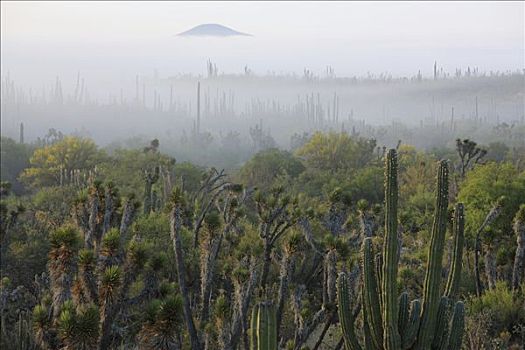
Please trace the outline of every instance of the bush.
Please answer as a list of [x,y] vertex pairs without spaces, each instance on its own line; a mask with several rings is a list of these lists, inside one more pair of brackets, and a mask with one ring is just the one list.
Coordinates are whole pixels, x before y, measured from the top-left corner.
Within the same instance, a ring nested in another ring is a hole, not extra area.
[[494,289],[488,290],[480,297],[474,297],[469,300],[469,310],[471,315],[479,314],[486,311],[492,315],[492,330],[493,335],[498,335],[505,331],[512,332],[513,328],[525,321],[525,313],[524,304],[525,300],[521,297],[516,297],[507,286],[505,282],[498,281]]

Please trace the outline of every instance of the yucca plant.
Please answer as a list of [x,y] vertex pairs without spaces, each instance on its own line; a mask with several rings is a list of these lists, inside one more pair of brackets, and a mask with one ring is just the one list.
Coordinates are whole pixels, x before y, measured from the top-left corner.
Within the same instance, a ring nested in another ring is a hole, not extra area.
[[72,349],[87,350],[96,348],[99,334],[99,315],[98,308],[94,305],[88,305],[80,307],[78,311],[72,304],[67,307],[65,303],[63,309],[58,319],[58,328],[59,336],[64,345],[62,349]]
[[[121,315],[127,315],[133,306],[141,304],[158,296],[159,280],[159,273],[162,269],[164,260],[159,254],[151,254],[147,245],[134,237],[129,243],[127,239],[127,232],[137,208],[136,203],[130,199],[124,202],[119,227],[114,227],[116,220],[116,209],[120,204],[116,188],[109,184],[103,192],[100,184],[95,183],[88,192],[88,198],[77,203],[74,212],[77,225],[67,224],[52,232],[49,238],[51,246],[48,268],[49,272],[51,301],[47,302],[45,297],[34,310],[35,339],[42,348],[89,349],[106,349],[111,347],[113,343],[120,335],[115,334],[115,323]],[[141,290],[131,296],[130,287],[142,276]],[[81,236],[83,232],[83,249]]]
[[138,336],[139,343],[143,349],[159,349],[174,350],[181,349],[181,330],[183,325],[182,308],[182,298],[178,295],[170,295],[162,300],[156,299],[151,301],[148,305],[145,313],[144,322]]

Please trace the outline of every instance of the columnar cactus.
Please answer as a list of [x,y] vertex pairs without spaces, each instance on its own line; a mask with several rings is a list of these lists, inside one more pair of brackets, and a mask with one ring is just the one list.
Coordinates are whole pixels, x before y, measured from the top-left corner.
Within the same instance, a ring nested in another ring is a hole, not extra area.
[[382,348],[383,331],[381,311],[379,282],[377,282],[376,271],[372,249],[372,238],[368,237],[363,241],[363,276],[364,282],[367,287],[363,291],[363,302],[367,318],[368,326],[372,335],[373,335],[372,340],[375,348]]
[[383,344],[385,349],[390,350],[398,349],[400,346],[400,339],[399,332],[397,328],[398,320],[397,280],[398,262],[398,246],[399,242],[398,238],[397,225],[398,221],[397,214],[398,189],[397,180],[397,157],[395,149],[391,149],[387,154],[385,172],[385,242],[383,248],[383,276],[381,285],[382,299],[383,335],[384,334]]
[[[362,287],[365,345],[366,350],[377,350],[460,349],[464,323],[464,303],[458,302],[452,307],[454,298],[457,294],[460,279],[464,234],[464,211],[461,203],[456,206],[454,222],[454,250],[451,269],[444,296],[441,296],[441,287],[442,261],[447,223],[448,189],[448,166],[446,161],[440,161],[438,176],[437,196],[422,303],[417,299],[409,303],[406,291],[397,297],[397,274],[399,259],[399,243],[397,225],[397,158],[395,150],[390,150],[386,157],[385,182],[385,234],[382,254],[374,258],[372,237],[365,238],[362,251],[363,273],[363,283]],[[355,316],[352,312],[349,305],[346,276],[341,272],[338,283],[338,296],[340,320],[346,349],[351,350],[361,349],[354,328]],[[452,308],[454,309],[451,321]]]
[[342,327],[344,341],[346,350],[361,350],[354,328],[355,318],[352,311],[350,299],[349,287],[347,277],[344,273],[340,273],[337,283],[338,308],[341,327]]
[[448,167],[446,161],[441,161],[439,166],[438,177],[437,198],[431,234],[431,240],[423,293],[422,315],[421,324],[416,345],[416,349],[425,349],[432,341],[434,332],[437,325],[437,317],[440,301],[440,287],[442,271],[442,261],[444,249],[445,235],[447,223],[448,191]]
[[464,333],[464,306],[463,302],[457,302],[455,305],[450,328],[450,332],[447,343],[448,347],[446,346],[441,348],[446,348],[450,350],[461,350],[463,331]]
[[275,306],[269,302],[259,302],[254,308],[252,314],[250,337],[251,342],[250,347],[251,350],[273,350],[277,349],[277,334],[276,311]]
[[464,225],[465,221],[464,214],[464,207],[462,203],[458,203],[455,208],[453,229],[454,233],[454,249],[452,257],[452,263],[445,291],[445,295],[450,298],[454,298],[457,294],[461,275],[462,263],[462,257],[464,241]]

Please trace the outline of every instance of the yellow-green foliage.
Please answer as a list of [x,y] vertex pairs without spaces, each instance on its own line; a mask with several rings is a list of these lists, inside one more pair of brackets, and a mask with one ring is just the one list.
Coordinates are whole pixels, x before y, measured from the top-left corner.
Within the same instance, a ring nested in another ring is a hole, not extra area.
[[73,137],[66,137],[62,140],[52,145],[36,149],[30,160],[30,167],[24,170],[21,176],[22,180],[31,186],[36,187],[58,185],[60,180],[60,172],[62,168],[67,171],[76,170],[86,170],[93,169],[95,165],[105,158],[105,153],[99,150],[94,142],[89,139]]

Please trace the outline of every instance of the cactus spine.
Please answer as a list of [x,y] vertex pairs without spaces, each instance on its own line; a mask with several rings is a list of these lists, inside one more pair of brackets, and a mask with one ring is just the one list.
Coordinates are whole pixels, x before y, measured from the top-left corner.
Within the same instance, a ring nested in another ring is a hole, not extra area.
[[250,340],[251,341],[250,348],[252,350],[273,350],[277,349],[277,334],[276,311],[275,306],[268,302],[260,302],[253,308],[252,314]]

